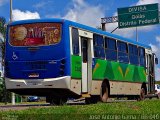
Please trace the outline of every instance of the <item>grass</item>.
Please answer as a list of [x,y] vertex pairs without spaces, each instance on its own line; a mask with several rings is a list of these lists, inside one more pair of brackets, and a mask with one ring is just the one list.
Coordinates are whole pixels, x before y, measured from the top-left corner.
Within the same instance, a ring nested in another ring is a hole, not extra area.
[[29,109],[21,110],[0,111],[0,114],[3,119],[9,117],[10,120],[10,118],[13,120],[22,119],[36,120],[36,119],[40,120],[44,120],[49,119],[47,120],[54,119],[67,119],[71,120],[80,119],[86,120],[84,119],[106,119],[110,114],[110,117],[121,117],[119,118],[126,117],[151,117],[155,117],[155,119],[158,118],[157,120],[160,118],[160,101],[158,100],[143,100],[145,101],[135,102],[130,102],[110,103],[102,103],[87,105],[72,105],[56,106],[40,108],[36,108],[30,107]]
[[160,81],[156,81],[156,84],[160,84]]

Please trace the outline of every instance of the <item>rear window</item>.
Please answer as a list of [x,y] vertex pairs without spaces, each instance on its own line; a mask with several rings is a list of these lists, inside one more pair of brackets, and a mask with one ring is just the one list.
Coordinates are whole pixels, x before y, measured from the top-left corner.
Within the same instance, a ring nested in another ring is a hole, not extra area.
[[61,39],[61,33],[62,25],[59,23],[34,23],[32,24],[24,24],[13,26],[10,27],[10,44],[14,46],[36,46],[51,45],[59,43]]

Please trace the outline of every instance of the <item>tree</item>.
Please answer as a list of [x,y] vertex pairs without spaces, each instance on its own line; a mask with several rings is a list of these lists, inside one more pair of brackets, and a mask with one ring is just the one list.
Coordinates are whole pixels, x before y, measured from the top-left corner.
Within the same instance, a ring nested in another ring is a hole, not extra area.
[[[0,55],[1,59],[1,63],[2,71],[5,69],[3,69],[4,67],[4,62],[5,48],[5,41],[6,31],[5,22],[6,22],[5,18],[1,17],[0,18],[0,42],[1,56]],[[1,75],[0,80],[2,84],[0,84],[0,100],[1,102],[5,102],[5,103],[10,101],[11,97],[10,99],[11,94],[10,96],[11,93],[10,92],[6,90],[5,85],[4,75]]]

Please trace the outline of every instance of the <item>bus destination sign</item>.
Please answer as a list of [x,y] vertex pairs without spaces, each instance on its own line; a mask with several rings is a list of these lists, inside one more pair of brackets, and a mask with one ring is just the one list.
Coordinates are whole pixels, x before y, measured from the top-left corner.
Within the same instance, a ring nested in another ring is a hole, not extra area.
[[140,26],[151,25],[155,24],[159,24],[159,18],[158,3],[154,4],[150,4],[137,6],[128,7],[124,8],[118,8],[118,27],[120,28],[124,28]]

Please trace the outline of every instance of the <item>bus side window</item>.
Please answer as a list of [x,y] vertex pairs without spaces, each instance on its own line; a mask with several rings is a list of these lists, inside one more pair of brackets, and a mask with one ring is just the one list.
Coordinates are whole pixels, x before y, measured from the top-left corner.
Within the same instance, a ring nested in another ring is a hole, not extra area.
[[139,65],[139,60],[138,53],[138,49],[136,45],[133,45],[129,44],[129,57],[130,63],[135,65]]
[[145,52],[144,48],[140,47],[139,48],[139,52],[140,62],[140,66],[145,66],[145,62],[146,64],[145,59]]
[[127,44],[123,42],[118,41],[118,58],[119,62],[120,62],[128,63],[129,62],[128,55],[128,51]]
[[106,59],[110,60],[114,60],[117,61],[117,51],[116,40],[111,39],[106,37],[105,40],[105,47]]
[[104,47],[104,43],[103,36],[95,34],[93,34],[93,38],[94,50],[94,57],[98,58],[103,59],[105,58]]
[[79,55],[79,38],[78,29],[74,28],[72,28],[72,45],[73,55]]

